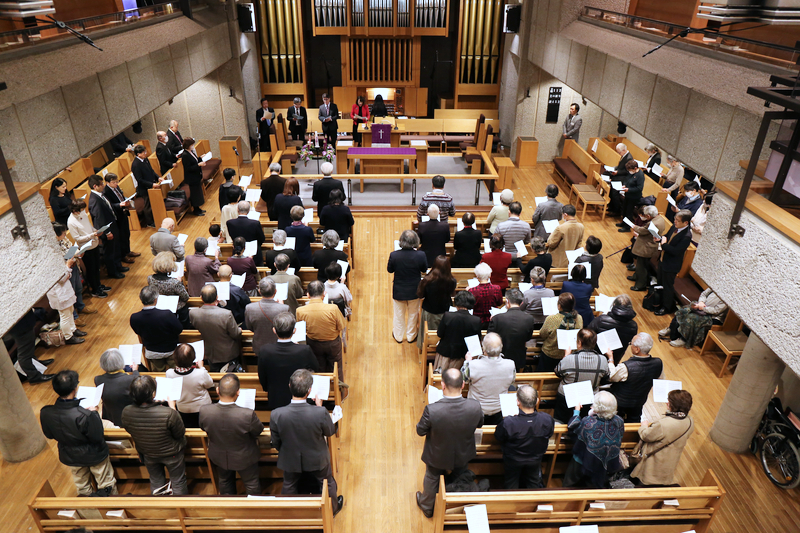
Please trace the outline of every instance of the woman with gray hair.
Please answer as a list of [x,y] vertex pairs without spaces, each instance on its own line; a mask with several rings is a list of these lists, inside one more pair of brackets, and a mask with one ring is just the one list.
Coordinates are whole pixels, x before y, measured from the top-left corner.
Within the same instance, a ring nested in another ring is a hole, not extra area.
[[562,487],[608,488],[608,475],[623,470],[619,459],[620,447],[624,431],[624,421],[616,415],[617,405],[616,398],[610,392],[600,391],[594,395],[594,401],[587,417],[580,418],[580,405],[574,407],[573,415],[568,424],[569,431],[575,440],[572,452],[572,460],[568,466],[562,483]]
[[659,177],[653,171],[653,165],[661,165],[661,152],[653,143],[649,143],[645,148],[645,152],[647,152],[649,156],[645,164],[646,173],[649,177],[657,182],[659,181]]
[[669,154],[667,157],[668,173],[663,177],[664,181],[662,185],[662,191],[668,193],[674,197],[676,196],[684,180],[684,168],[678,160]]
[[[110,422],[115,426],[120,427],[122,410],[128,405],[134,403],[128,392],[131,383],[140,374],[135,370],[129,374],[124,371],[125,363],[122,353],[117,349],[108,349],[100,356],[100,366],[104,373],[95,377],[94,382],[95,386],[104,385],[102,396],[102,418]],[[134,345],[134,349],[138,347],[141,351],[141,345]]]
[[153,260],[152,266],[154,273],[147,278],[148,286],[155,288],[158,295],[177,295],[179,299],[176,313],[177,317],[185,329],[193,329],[189,320],[189,309],[187,305],[190,296],[181,280],[170,276],[170,273],[175,272],[177,268],[174,253],[167,251],[164,252],[159,252]]
[[474,308],[473,314],[481,319],[482,326],[487,326],[491,320],[490,308],[499,308],[503,303],[502,291],[500,287],[490,282],[492,269],[487,263],[480,263],[475,267],[474,272],[479,284],[467,289],[475,298],[476,302]]
[[410,343],[415,342],[418,332],[419,299],[417,292],[421,277],[427,270],[427,260],[424,252],[416,250],[419,245],[419,238],[416,232],[406,229],[401,235],[398,244],[400,249],[395,251],[390,254],[387,266],[387,272],[394,274],[393,287],[393,338],[398,343],[402,343],[404,337]]
[[[271,220],[277,220],[274,209],[274,205],[275,197],[283,192],[287,180],[279,175],[282,169],[280,163],[271,163],[268,168],[270,175],[262,180],[260,184],[261,193],[260,198],[261,200],[256,207],[256,211],[263,212],[265,209],[270,219]],[[261,206],[262,201],[264,205]]]
[[342,261],[348,264],[346,270],[342,274],[343,278],[350,270],[349,259],[346,253],[336,249],[340,241],[338,233],[333,230],[327,230],[322,237],[323,250],[314,251],[312,259],[312,264],[313,268],[317,269],[317,279],[323,282],[327,281],[325,270],[331,263],[337,263],[337,261]]

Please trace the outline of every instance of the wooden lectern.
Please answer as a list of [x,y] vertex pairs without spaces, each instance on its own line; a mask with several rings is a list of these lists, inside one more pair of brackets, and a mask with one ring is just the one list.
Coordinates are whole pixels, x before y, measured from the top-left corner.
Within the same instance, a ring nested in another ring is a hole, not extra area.
[[242,146],[242,141],[240,136],[224,136],[219,141],[221,164],[221,168],[234,168],[239,175],[239,170],[243,165]]

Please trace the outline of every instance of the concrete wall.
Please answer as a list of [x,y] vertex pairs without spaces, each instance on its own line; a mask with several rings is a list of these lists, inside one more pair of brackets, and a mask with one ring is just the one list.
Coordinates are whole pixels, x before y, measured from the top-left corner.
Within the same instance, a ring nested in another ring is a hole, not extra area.
[[745,235],[728,240],[727,236],[735,202],[728,196],[718,193],[715,197],[692,268],[742,319],[752,331],[796,373],[800,373],[800,319],[795,311],[800,294],[800,246],[748,211],[743,212],[740,223],[746,230]]

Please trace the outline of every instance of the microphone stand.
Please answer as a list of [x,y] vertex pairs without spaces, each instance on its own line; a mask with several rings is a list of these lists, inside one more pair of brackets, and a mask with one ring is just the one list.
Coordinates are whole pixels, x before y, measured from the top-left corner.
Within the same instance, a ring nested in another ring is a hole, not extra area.
[[[103,49],[96,45],[92,39],[84,34],[79,32],[68,26],[64,22],[57,20],[51,16],[47,16],[48,21],[47,22],[55,24],[59,28],[67,31],[82,41],[100,51],[103,51]],[[44,21],[40,20],[40,22],[46,22]]]

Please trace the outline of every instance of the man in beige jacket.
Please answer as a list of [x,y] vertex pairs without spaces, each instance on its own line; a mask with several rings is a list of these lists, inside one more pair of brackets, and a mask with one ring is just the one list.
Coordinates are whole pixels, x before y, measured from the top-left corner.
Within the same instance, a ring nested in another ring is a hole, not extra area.
[[655,276],[656,272],[652,267],[648,268],[652,257],[659,253],[659,246],[660,242],[655,239],[648,229],[651,223],[655,226],[660,237],[666,234],[666,221],[658,212],[656,206],[645,206],[642,213],[645,222],[644,226],[633,226],[631,229],[636,238],[631,251],[635,258],[635,274],[626,278],[636,283],[630,289],[636,291],[645,291],[649,285],[648,281],[651,275]]
[[576,210],[574,206],[566,204],[563,208],[563,215],[564,223],[559,225],[551,234],[547,242],[547,248],[552,256],[552,268],[566,268],[569,263],[565,252],[577,249],[581,246],[583,240],[584,230],[584,226],[576,220]]

